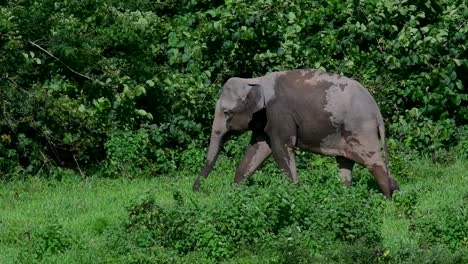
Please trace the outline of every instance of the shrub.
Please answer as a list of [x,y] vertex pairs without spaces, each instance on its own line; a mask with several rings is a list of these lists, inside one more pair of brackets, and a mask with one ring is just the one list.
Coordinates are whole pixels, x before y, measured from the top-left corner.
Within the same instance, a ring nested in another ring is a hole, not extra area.
[[[196,252],[206,258],[217,260],[226,259],[243,250],[258,252],[266,252],[271,248],[290,245],[291,251],[298,250],[298,256],[282,256],[286,259],[312,256],[332,244],[336,240],[346,243],[361,241],[370,247],[381,244],[379,229],[381,223],[380,216],[383,203],[380,196],[371,195],[363,188],[355,191],[345,190],[340,186],[335,186],[336,194],[309,185],[297,187],[276,184],[270,192],[256,185],[235,190],[223,197],[223,206],[204,206],[184,202],[186,198],[180,193],[175,194],[175,204],[166,206],[158,205],[151,196],[146,196],[128,208],[128,219],[113,231],[109,238],[110,246],[126,241],[120,254],[124,253],[126,248],[139,248],[143,250],[162,248],[170,252],[177,252],[177,256],[183,257]],[[307,251],[300,240],[309,237],[304,243],[310,246]]]
[[458,145],[456,146],[456,150],[458,154],[461,159],[468,159],[468,126],[466,125],[461,127],[460,127],[458,131],[458,135],[457,135],[459,139]]
[[[14,176],[19,174],[21,170],[21,168],[18,163],[19,163],[19,159],[18,154],[15,149],[8,148],[3,144],[5,143],[0,143],[0,180],[5,180],[9,179]],[[4,141],[9,141],[9,137],[5,135],[3,138]]]
[[415,246],[407,245],[403,245],[398,252],[391,253],[387,258],[385,263],[399,263],[403,264],[420,263],[443,264],[451,264],[464,263],[468,261],[467,255],[468,251],[466,248],[460,248],[460,250],[454,252],[449,249],[443,245],[436,245],[432,247],[426,248],[416,248]]
[[145,130],[139,130],[134,133],[133,131],[126,130],[122,131],[116,131],[109,135],[109,140],[104,145],[107,154],[106,165],[106,172],[115,176],[125,176],[130,177],[134,174],[141,174],[144,169],[148,167],[149,163],[146,157],[146,154],[149,142],[148,135]]
[[413,108],[409,111],[408,111],[406,116],[399,116],[398,121],[392,124],[389,128],[397,137],[403,139],[402,142],[406,147],[413,147],[419,149],[417,150],[433,153],[447,145],[453,145],[455,141],[455,133],[457,129],[454,120],[449,118],[435,122],[428,118],[423,116],[421,112],[417,108]]
[[414,220],[411,227],[413,232],[421,236],[422,248],[429,248],[441,244],[445,245],[452,250],[456,250],[468,246],[468,213],[467,206],[463,204],[459,206],[455,205],[445,208],[441,211],[434,212],[436,211],[427,210],[419,212],[418,219]]
[[25,241],[24,249],[21,253],[18,259],[20,263],[24,263],[39,262],[44,258],[48,256],[63,253],[74,245],[75,242],[72,236],[69,235],[66,230],[64,230],[62,226],[54,223],[38,229],[31,231],[28,235],[27,241]]

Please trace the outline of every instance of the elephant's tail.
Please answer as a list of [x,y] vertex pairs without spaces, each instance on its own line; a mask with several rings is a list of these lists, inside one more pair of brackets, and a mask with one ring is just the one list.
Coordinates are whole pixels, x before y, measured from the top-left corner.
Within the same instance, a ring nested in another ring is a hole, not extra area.
[[399,191],[400,189],[397,183],[391,176],[389,164],[389,159],[388,150],[385,133],[385,129],[383,119],[384,118],[380,117],[378,123],[378,135],[380,139],[382,146],[382,153],[385,164],[387,171],[388,181],[389,179],[390,196],[392,196],[395,191]]
[[387,168],[388,175],[390,175],[389,160],[388,153],[388,149],[386,139],[384,122],[382,117],[378,118],[378,135],[381,142],[382,148],[382,153],[386,168]]

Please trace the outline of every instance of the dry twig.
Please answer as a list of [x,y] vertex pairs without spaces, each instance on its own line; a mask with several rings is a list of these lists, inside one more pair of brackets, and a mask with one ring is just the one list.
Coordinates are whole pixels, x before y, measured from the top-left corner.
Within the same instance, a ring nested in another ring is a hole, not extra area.
[[50,56],[59,62],[72,72],[84,78],[97,83],[103,86],[106,86],[106,84],[101,81],[97,80],[94,79],[88,76],[76,71],[66,64],[61,60],[50,52],[36,43],[32,41],[29,41],[30,44],[36,47]]

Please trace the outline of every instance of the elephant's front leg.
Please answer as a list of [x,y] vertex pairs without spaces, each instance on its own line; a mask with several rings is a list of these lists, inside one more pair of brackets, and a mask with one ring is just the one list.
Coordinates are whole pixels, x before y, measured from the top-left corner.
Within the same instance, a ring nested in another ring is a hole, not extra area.
[[239,183],[244,180],[251,176],[253,173],[263,162],[271,154],[271,150],[268,144],[264,141],[260,141],[256,142],[253,142],[249,145],[239,166],[237,169],[235,177],[235,183]]
[[296,136],[290,136],[292,137],[282,139],[280,138],[276,138],[271,140],[271,145],[273,156],[279,167],[283,171],[287,174],[291,182],[295,184],[298,183],[297,171],[294,153],[294,149],[296,142]]

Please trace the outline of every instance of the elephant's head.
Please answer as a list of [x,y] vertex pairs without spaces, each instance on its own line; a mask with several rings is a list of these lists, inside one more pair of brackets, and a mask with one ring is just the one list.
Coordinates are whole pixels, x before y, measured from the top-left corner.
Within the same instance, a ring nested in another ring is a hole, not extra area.
[[200,174],[193,185],[193,190],[198,190],[200,186],[202,178],[207,177],[213,168],[223,143],[226,139],[228,132],[235,131],[243,131],[247,130],[255,113],[264,108],[266,104],[272,89],[271,85],[265,85],[265,77],[251,79],[231,78],[225,83],[222,89],[220,97],[217,102],[212,127],[210,143],[207,158]]

